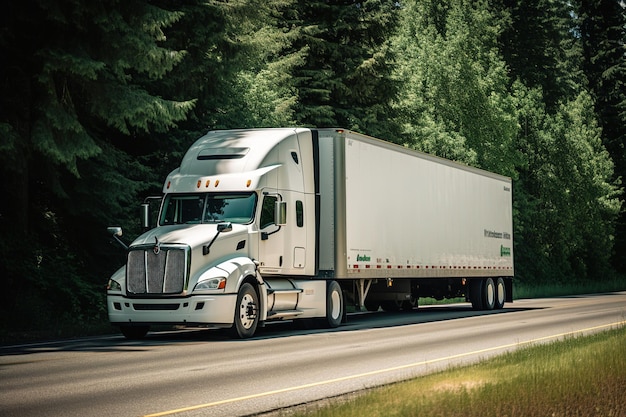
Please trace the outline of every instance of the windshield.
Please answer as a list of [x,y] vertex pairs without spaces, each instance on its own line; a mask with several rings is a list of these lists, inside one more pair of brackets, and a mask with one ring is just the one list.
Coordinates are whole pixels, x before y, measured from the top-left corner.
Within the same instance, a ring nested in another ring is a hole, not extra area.
[[256,204],[256,193],[234,193],[228,194],[201,193],[197,194],[166,194],[160,218],[159,225],[191,224],[210,223],[229,222],[241,224],[247,224],[252,222]]

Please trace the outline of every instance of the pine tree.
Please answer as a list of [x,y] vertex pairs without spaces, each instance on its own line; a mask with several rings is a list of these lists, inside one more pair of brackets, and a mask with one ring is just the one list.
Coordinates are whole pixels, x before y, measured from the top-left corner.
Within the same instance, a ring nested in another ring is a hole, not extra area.
[[303,54],[303,61],[292,73],[299,103],[295,106],[295,116],[299,124],[319,126],[340,126],[377,136],[388,137],[393,128],[388,121],[390,117],[390,102],[396,94],[397,86],[391,78],[394,59],[388,44],[389,37],[395,28],[399,8],[397,2],[391,1],[369,0],[359,2],[341,0],[297,2],[292,18],[285,21],[286,27],[298,27],[298,37],[292,42],[292,50]]
[[[584,71],[587,76],[602,130],[603,142],[614,161],[616,178],[626,179],[626,56],[624,51],[626,46],[626,7],[623,2],[612,0],[581,0],[579,4],[580,31],[584,53]],[[621,272],[626,272],[626,259],[623,255],[626,251],[626,210],[622,210],[618,224],[614,264]]]
[[517,103],[520,132],[516,141],[518,149],[525,157],[525,164],[519,167],[519,177],[515,189],[515,203],[519,213],[516,224],[516,257],[518,277],[524,281],[595,279],[610,271],[608,256],[612,252],[615,217],[620,205],[613,176],[613,164],[601,141],[601,134],[590,96],[586,92],[586,77],[582,70],[582,48],[579,29],[577,25],[575,4],[538,0],[534,1],[492,1],[492,6],[502,18],[501,49],[516,81],[514,87]]
[[[291,68],[299,62],[298,55],[286,55],[282,52],[289,47],[293,32],[279,28],[283,15],[293,8],[293,0],[245,0],[229,2],[207,2],[196,0],[186,0],[180,10],[185,14],[169,29],[168,45],[175,50],[183,49],[187,52],[185,58],[176,71],[161,87],[173,95],[181,94],[180,100],[186,97],[197,97],[197,103],[184,126],[191,136],[183,139],[185,145],[208,129],[254,127],[293,124],[293,106],[296,96],[289,80]],[[180,2],[165,1],[174,5]],[[178,130],[175,135],[182,135]]]
[[[128,151],[134,149],[133,137],[144,132],[160,132],[176,126],[193,106],[193,101],[162,99],[153,83],[167,75],[183,58],[184,52],[163,48],[164,29],[180,18],[182,14],[161,9],[144,2],[109,1],[104,3],[78,0],[34,0],[7,4],[3,16],[0,44],[7,65],[1,65],[0,132],[3,138],[0,155],[0,173],[13,181],[0,184],[0,193],[7,197],[0,211],[0,224],[4,232],[0,238],[0,248],[14,255],[0,267],[4,290],[1,302],[4,308],[26,308],[24,318],[33,314],[50,319],[57,318],[54,312],[77,313],[84,305],[100,298],[95,295],[106,278],[84,270],[89,263],[88,251],[93,242],[103,238],[102,231],[108,218],[123,217],[134,205],[135,192],[141,188],[139,180],[147,169],[128,155]],[[47,314],[27,308],[29,303],[15,303],[27,293]]]
[[521,129],[517,144],[526,157],[526,166],[520,167],[519,178],[515,185],[515,206],[519,211],[516,227],[516,249],[517,277],[524,282],[569,282],[603,278],[610,272],[609,258],[611,253],[614,222],[620,206],[617,189],[612,182],[613,164],[601,141],[600,133],[590,96],[583,90],[575,100],[563,103],[552,115],[546,111],[540,89],[527,89],[518,82],[516,86]]
[[547,0],[492,0],[491,5],[495,13],[499,13],[503,30],[500,37],[501,52],[510,71],[511,80],[519,79],[530,88],[540,87],[549,112],[555,110],[562,99],[574,99],[577,95],[577,88],[584,82],[580,66],[580,54],[579,45],[573,36],[577,27],[572,17],[575,11],[571,3]]

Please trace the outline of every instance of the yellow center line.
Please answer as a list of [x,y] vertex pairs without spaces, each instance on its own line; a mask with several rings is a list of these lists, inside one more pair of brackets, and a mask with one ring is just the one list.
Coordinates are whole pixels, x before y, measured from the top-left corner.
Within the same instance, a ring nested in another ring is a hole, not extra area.
[[428,365],[440,362],[509,348],[567,336],[611,327],[615,327],[626,325],[626,320],[611,323],[578,330],[551,335],[520,342],[512,343],[449,356],[440,358],[422,361],[383,369],[326,380],[292,387],[259,393],[202,404],[145,415],[144,417],[157,417],[171,415],[184,412],[197,410],[232,403],[296,391],[365,377],[421,366]]

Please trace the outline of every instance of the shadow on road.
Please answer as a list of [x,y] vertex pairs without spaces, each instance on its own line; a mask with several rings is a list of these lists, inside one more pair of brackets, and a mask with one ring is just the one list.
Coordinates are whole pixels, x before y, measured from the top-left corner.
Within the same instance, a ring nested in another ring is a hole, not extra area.
[[0,356],[33,354],[47,352],[90,352],[114,352],[118,351],[131,352],[144,352],[159,346],[192,343],[247,343],[251,341],[288,337],[311,334],[352,331],[413,325],[481,316],[512,313],[538,309],[509,307],[500,310],[484,311],[474,311],[470,305],[458,305],[444,305],[424,306],[410,311],[388,312],[360,312],[348,314],[347,321],[337,328],[324,328],[319,320],[301,320],[269,323],[264,327],[258,329],[254,338],[243,340],[232,339],[225,329],[190,328],[178,329],[167,327],[154,328],[143,340],[127,340],[121,335],[116,335],[34,343],[0,347]]
[[255,338],[273,338],[286,337],[301,334],[307,334],[352,331],[368,329],[387,328],[413,325],[473,317],[513,313],[523,311],[535,310],[539,308],[516,308],[512,307],[499,310],[485,311],[476,311],[469,305],[435,305],[421,307],[409,311],[387,312],[380,311],[376,312],[361,312],[349,314],[346,322],[339,327],[334,329],[323,328],[307,321],[299,321],[269,324],[258,332]]

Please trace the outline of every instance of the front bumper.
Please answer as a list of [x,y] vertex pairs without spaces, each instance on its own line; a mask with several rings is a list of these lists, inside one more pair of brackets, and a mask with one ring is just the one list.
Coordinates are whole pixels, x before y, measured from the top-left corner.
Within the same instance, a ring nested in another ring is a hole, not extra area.
[[188,297],[151,299],[143,298],[129,298],[119,295],[108,294],[107,299],[107,304],[109,320],[113,325],[136,324],[167,324],[190,325],[213,325],[223,327],[230,327],[233,323],[236,300],[236,294],[202,295]]

